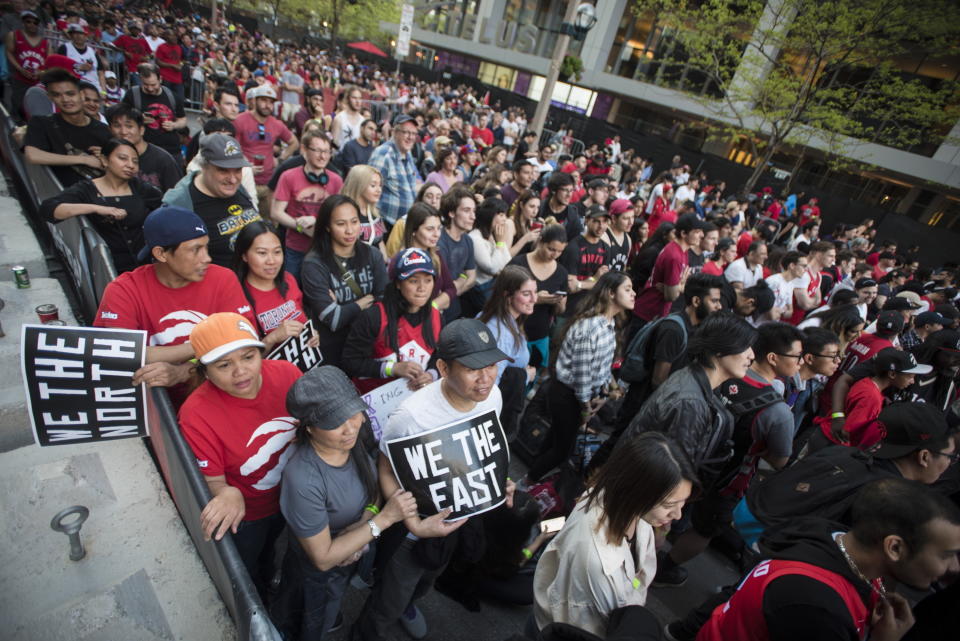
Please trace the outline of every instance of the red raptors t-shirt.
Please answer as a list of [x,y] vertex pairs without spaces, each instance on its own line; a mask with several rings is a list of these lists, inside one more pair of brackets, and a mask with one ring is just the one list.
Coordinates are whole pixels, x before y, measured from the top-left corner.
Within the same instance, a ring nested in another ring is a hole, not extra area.
[[187,341],[194,326],[209,315],[218,312],[238,312],[253,321],[251,309],[233,272],[217,265],[210,265],[203,280],[176,289],[167,287],[157,279],[154,265],[150,264],[120,275],[106,287],[93,326],[103,327],[147,330],[149,346],[177,345]]
[[183,434],[195,454],[200,471],[207,477],[225,476],[227,484],[240,490],[245,500],[246,512],[243,520],[254,521],[279,512],[280,481],[283,468],[296,449],[290,445],[295,436],[296,422],[286,411],[286,395],[291,386],[301,375],[300,369],[288,362],[279,360],[263,360],[262,365],[262,385],[256,399],[243,399],[232,396],[206,381],[186,400],[178,415]]
[[246,287],[254,302],[254,313],[259,324],[259,328],[262,333],[267,334],[274,330],[287,320],[306,322],[307,319],[303,308],[302,293],[294,277],[289,272],[285,272],[285,281],[288,287],[286,295],[281,295],[277,288],[267,291],[260,290],[248,283]]

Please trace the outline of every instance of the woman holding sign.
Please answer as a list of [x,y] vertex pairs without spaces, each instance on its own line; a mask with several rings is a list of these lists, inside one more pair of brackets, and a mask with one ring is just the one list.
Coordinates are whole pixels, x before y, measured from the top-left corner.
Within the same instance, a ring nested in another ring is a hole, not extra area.
[[[258,220],[249,224],[236,234],[233,266],[257,324],[257,328],[263,337],[267,353],[284,341],[301,333],[307,319],[303,306],[303,297],[295,278],[284,269],[284,255],[282,245],[273,225],[267,221]],[[307,344],[315,349],[319,343],[319,338],[315,333]]]
[[544,474],[570,457],[579,431],[596,413],[609,397],[620,393],[612,377],[612,366],[618,343],[616,320],[633,308],[635,295],[630,278],[622,272],[608,272],[599,278],[580,303],[577,310],[564,329],[556,365],[556,376],[551,380],[548,395],[552,426],[549,436],[550,448],[539,457],[528,473],[528,486],[537,482]]
[[248,319],[235,313],[214,313],[197,324],[190,333],[190,341],[199,362],[198,369],[207,379],[186,400],[179,412],[179,420],[184,437],[191,447],[213,497],[200,514],[201,525],[206,539],[221,539],[229,529],[242,560],[261,595],[266,596],[266,588],[273,575],[274,544],[285,525],[279,506],[281,473],[290,454],[287,449],[294,437],[295,422],[286,414],[287,391],[302,374],[297,367],[287,361],[262,359],[264,344]]
[[683,450],[671,439],[661,433],[648,432],[616,447],[607,465],[600,469],[587,491],[580,499],[558,536],[550,543],[538,562],[534,579],[534,617],[538,631],[553,622],[566,623],[599,636],[605,635],[610,614],[615,609],[630,605],[643,605],[656,572],[655,528],[663,528],[678,519],[697,482],[693,468]]
[[411,493],[397,489],[383,506],[380,498],[374,449],[367,449],[365,443],[373,444],[365,413],[367,408],[344,373],[332,366],[320,366],[309,371],[291,387],[287,399],[287,409],[297,421],[297,451],[284,469],[280,503],[292,534],[284,561],[283,581],[277,612],[285,638],[297,638],[301,641],[320,640],[334,626],[348,582],[364,552],[385,530],[401,520],[417,516],[416,501]]
[[416,390],[432,382],[439,376],[436,372],[433,355],[441,328],[440,311],[430,305],[436,273],[432,259],[425,250],[409,248],[399,253],[391,262],[388,273],[391,281],[386,288],[383,301],[364,311],[351,328],[342,356],[342,368],[353,377],[358,391],[362,394],[385,384],[395,377],[406,378],[411,390]]

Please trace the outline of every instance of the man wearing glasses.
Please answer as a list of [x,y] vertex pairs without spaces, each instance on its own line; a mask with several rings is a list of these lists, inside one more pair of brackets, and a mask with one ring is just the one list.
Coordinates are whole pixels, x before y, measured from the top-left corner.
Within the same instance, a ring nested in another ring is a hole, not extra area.
[[369,160],[369,164],[379,170],[383,178],[382,192],[379,202],[379,209],[382,216],[391,226],[408,211],[415,201],[418,183],[421,182],[411,151],[416,143],[419,132],[416,120],[409,115],[401,114],[393,121],[393,137],[374,149]]
[[808,418],[817,415],[816,402],[825,383],[836,371],[843,357],[839,336],[829,330],[820,328],[809,328],[804,331],[802,350],[803,355],[798,374],[785,380],[786,388],[784,395],[787,403],[791,408],[794,416],[795,433],[799,434],[809,426]]
[[297,138],[273,113],[277,98],[275,90],[267,84],[250,89],[246,96],[251,108],[239,115],[234,121],[237,139],[247,159],[252,163],[260,211],[269,212],[270,191],[268,185],[277,162],[274,156],[274,148],[279,140],[285,145],[279,157],[281,163],[291,156],[300,147]]
[[339,193],[342,186],[342,180],[338,175],[326,168],[331,156],[331,146],[325,135],[314,130],[303,135],[301,154],[305,162],[304,166],[288,169],[281,174],[275,191],[271,209],[271,216],[275,223],[287,229],[285,244],[285,269],[298,278],[303,259],[310,247],[314,233],[314,227],[320,207],[327,196]]
[[556,223],[565,226],[568,242],[579,236],[584,231],[579,216],[570,202],[575,186],[574,178],[569,174],[561,172],[553,172],[547,182],[548,196],[541,207],[540,216],[546,223],[550,223],[549,219],[552,217]]

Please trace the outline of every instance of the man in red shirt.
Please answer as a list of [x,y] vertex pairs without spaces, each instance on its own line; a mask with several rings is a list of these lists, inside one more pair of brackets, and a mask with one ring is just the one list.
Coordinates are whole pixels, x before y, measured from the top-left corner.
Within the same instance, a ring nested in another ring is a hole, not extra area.
[[643,290],[637,295],[634,308],[634,317],[631,326],[631,335],[645,324],[655,319],[669,314],[672,302],[676,300],[683,289],[688,272],[688,249],[699,246],[707,224],[694,214],[687,214],[678,219],[675,228],[676,239],[668,244],[658,255],[652,272]]
[[801,214],[799,223],[801,227],[812,219],[820,219],[821,211],[818,205],[818,198],[811,198],[806,205],[801,208]]
[[889,347],[880,351],[873,360],[873,375],[864,378],[855,383],[850,389],[845,400],[845,409],[846,419],[842,429],[846,436],[838,438],[831,429],[830,422],[822,418],[817,421],[824,436],[834,444],[847,444],[867,451],[884,437],[884,431],[877,419],[887,400],[884,393],[888,390],[900,391],[914,384],[914,374],[929,374],[932,370],[932,365],[918,364],[913,354]]
[[308,132],[304,135],[301,153],[306,162],[302,167],[295,167],[287,170],[280,175],[272,203],[271,217],[278,225],[287,228],[285,243],[285,270],[299,278],[301,264],[312,242],[315,222],[321,205],[328,196],[339,193],[342,187],[342,179],[335,173],[327,169],[331,151],[330,141],[322,133]]
[[[224,311],[241,313],[255,325],[250,307],[233,272],[213,264],[207,251],[208,233],[203,221],[193,212],[179,207],[161,207],[150,214],[143,225],[145,246],[138,257],[144,262],[149,256],[153,262],[121,275],[106,287],[93,326],[142,330],[146,330],[148,343],[145,365],[134,374],[133,383],[167,387],[183,384],[190,378],[195,366],[190,361],[195,355],[189,340],[190,332],[196,324],[211,314]],[[176,395],[181,402],[186,396],[186,388],[180,387]]]
[[878,281],[885,277],[894,267],[896,263],[896,255],[890,251],[883,251],[878,256],[877,264],[873,267],[872,275],[873,279]]
[[123,53],[125,61],[125,67],[130,79],[130,85],[135,86],[139,84],[139,76],[137,72],[137,67],[141,62],[148,61],[153,56],[148,41],[143,37],[139,23],[132,21],[127,26],[128,34],[122,34],[113,41],[113,45]]
[[793,312],[789,319],[780,319],[795,325],[801,322],[809,311],[818,307],[822,302],[822,293],[821,289],[822,277],[821,272],[833,266],[836,261],[836,249],[833,244],[825,241],[819,241],[812,244],[808,257],[808,267],[806,272],[800,280],[800,286],[794,288],[793,301]]
[[493,145],[494,139],[493,133],[488,127],[488,115],[482,112],[478,117],[477,125],[472,127],[471,138],[480,149],[482,151]]
[[259,211],[264,212],[270,211],[270,193],[268,185],[277,162],[273,151],[276,140],[287,143],[279,157],[280,164],[291,156],[299,147],[298,139],[280,120],[273,116],[274,108],[277,98],[275,90],[266,84],[247,91],[247,103],[252,102],[252,108],[239,115],[234,121],[236,137],[244,154],[252,163],[259,202]]
[[163,85],[169,88],[174,95],[181,101],[185,100],[182,71],[182,62],[183,52],[174,29],[167,28],[163,31],[164,43],[158,46],[155,53],[156,61]]
[[875,267],[879,261],[879,257],[882,252],[888,252],[896,254],[897,244],[895,240],[884,240],[879,243],[876,250],[867,256],[865,262],[871,266]]
[[50,44],[39,31],[39,18],[34,11],[26,10],[20,13],[23,29],[7,32],[4,41],[8,67],[13,71],[11,76],[12,94],[11,104],[19,115],[25,92],[32,86],[37,85],[39,74],[44,65],[44,61],[50,50]]

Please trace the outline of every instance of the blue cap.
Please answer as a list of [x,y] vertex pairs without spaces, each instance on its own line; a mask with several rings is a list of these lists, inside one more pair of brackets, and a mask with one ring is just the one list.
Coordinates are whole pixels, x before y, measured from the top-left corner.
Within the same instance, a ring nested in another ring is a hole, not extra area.
[[433,262],[430,256],[426,251],[416,248],[407,248],[398,254],[391,262],[389,272],[390,279],[402,281],[417,273],[425,273],[435,277],[436,274]]
[[143,227],[145,246],[137,255],[140,262],[146,261],[149,256],[153,247],[163,247],[180,244],[185,241],[207,235],[208,231],[201,218],[194,212],[184,208],[172,206],[162,206],[149,214],[145,220]]
[[263,71],[264,70],[258,69],[254,71],[253,75],[256,76],[263,76],[265,75]]

